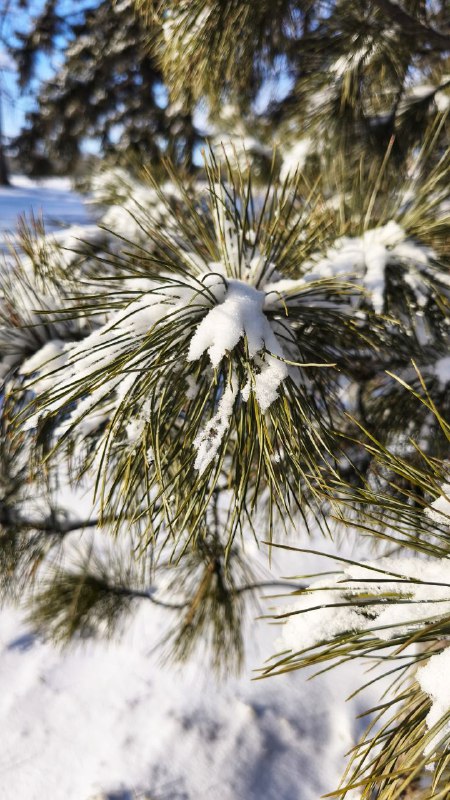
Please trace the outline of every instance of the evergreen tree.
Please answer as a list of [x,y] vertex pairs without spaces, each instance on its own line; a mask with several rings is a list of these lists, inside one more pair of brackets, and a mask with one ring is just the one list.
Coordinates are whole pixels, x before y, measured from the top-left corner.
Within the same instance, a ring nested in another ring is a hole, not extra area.
[[[306,588],[301,577],[287,608],[279,607],[286,646],[262,675],[359,658],[377,658],[393,678],[393,692],[374,712],[376,722],[356,748],[338,796],[393,800],[412,790],[424,798],[445,798],[450,790],[450,712],[447,675],[450,631],[448,426],[450,258],[450,232],[447,68],[450,20],[445,3],[375,0],[363,8],[356,2],[179,0],[157,3],[138,1],[140,17],[152,29],[151,58],[182,115],[192,115],[199,100],[208,101],[210,141],[203,170],[194,175],[180,167],[177,149],[164,174],[147,163],[135,175],[106,169],[91,185],[104,217],[99,229],[74,246],[23,227],[14,263],[5,267],[0,351],[5,387],[3,443],[8,472],[0,476],[2,491],[2,585],[6,595],[33,584],[29,618],[59,641],[95,632],[111,634],[140,600],[164,604],[175,619],[167,638],[176,657],[185,658],[199,642],[208,644],[218,669],[240,660],[245,599],[263,588],[246,547],[249,537],[301,553],[308,530],[353,527],[379,545],[371,562],[336,557],[337,568]],[[79,520],[67,520],[53,499],[38,520],[21,512],[19,490],[12,491],[10,474],[27,475],[27,486],[54,485],[64,468],[73,484],[95,477],[99,516],[87,524],[112,533],[110,547],[82,544],[78,566],[62,567],[59,553]],[[279,72],[290,77],[288,94],[265,103],[261,96]],[[162,151],[172,142],[165,108],[161,112]],[[87,41],[82,35],[69,46],[68,57],[79,46],[83,52]],[[129,4],[118,3],[109,17],[129,11]],[[116,40],[105,18],[108,46]],[[138,152],[152,154],[144,136]],[[154,590],[164,571],[165,592]],[[144,97],[136,92],[136,114]]]
[[135,14],[131,0],[118,3],[103,2],[91,4],[81,9],[76,4],[71,8],[57,0],[47,0],[41,14],[31,19],[28,29],[15,35],[17,43],[12,50],[18,66],[19,83],[23,89],[33,84],[39,55],[58,53],[60,65],[51,78],[38,84],[35,108],[28,113],[25,126],[12,145],[24,170],[38,173],[56,171],[65,173],[75,167],[87,140],[94,140],[102,153],[144,158],[153,163],[164,154],[190,166],[197,137],[190,111],[183,112],[167,106],[161,71],[149,48],[149,33]]

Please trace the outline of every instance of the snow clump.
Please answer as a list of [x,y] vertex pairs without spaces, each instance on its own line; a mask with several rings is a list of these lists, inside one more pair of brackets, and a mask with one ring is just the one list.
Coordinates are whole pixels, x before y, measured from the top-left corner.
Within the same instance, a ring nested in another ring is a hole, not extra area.
[[415,292],[419,305],[423,305],[425,298],[420,274],[420,270],[427,266],[434,255],[432,250],[407,238],[407,234],[399,224],[392,220],[382,226],[368,230],[358,237],[342,237],[336,241],[324,256],[310,262],[308,276],[310,280],[343,276],[359,283],[365,288],[374,310],[378,313],[383,313],[387,269],[393,261],[399,262],[407,268],[406,281]]

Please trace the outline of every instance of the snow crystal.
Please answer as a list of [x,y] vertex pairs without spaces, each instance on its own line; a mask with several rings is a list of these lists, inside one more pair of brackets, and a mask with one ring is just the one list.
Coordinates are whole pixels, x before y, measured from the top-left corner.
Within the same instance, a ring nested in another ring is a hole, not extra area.
[[254,376],[254,381],[253,390],[261,411],[265,412],[278,397],[278,390],[281,384],[288,375],[288,369],[285,363],[269,355],[265,360],[260,372]]
[[[422,690],[432,699],[432,704],[426,718],[427,728],[432,729],[446,715],[450,715],[450,648],[446,648],[443,652],[433,655],[424,666],[417,671],[417,678]],[[427,744],[424,750],[425,755],[432,755],[440,741],[445,737],[450,737],[450,718],[445,724]]]
[[48,362],[60,356],[61,353],[65,346],[64,342],[58,339],[48,342],[29,358],[22,363],[21,368],[21,372],[24,374],[31,374],[40,371],[43,366]]
[[369,291],[374,309],[379,313],[383,311],[384,299],[385,270],[389,259],[389,252],[388,247],[394,247],[402,242],[405,235],[403,230],[394,222],[392,221],[380,228],[367,231],[363,234],[362,241],[366,271],[364,278],[364,286]]
[[[130,445],[136,445],[140,440],[148,423],[149,423],[151,415],[151,403],[147,398],[142,405],[139,411],[135,413],[133,417],[127,424],[125,428],[126,434]],[[119,393],[119,400],[121,398]]]
[[264,335],[267,329],[268,323],[262,312],[265,298],[265,294],[239,280],[232,280],[228,282],[228,287],[224,303],[214,307],[202,321],[198,327],[190,345],[188,357],[189,361],[198,360],[207,349],[213,366],[217,367],[227,351],[231,351],[237,344],[241,338],[245,336],[247,340],[249,354],[251,358],[262,349],[264,342]]
[[282,637],[283,648],[298,650],[309,649],[324,641],[328,640],[348,632],[361,630],[364,622],[359,609],[349,605],[338,608],[334,607],[338,603],[343,602],[341,592],[329,590],[330,581],[318,581],[312,585],[313,591],[303,595],[284,611],[291,614],[283,628]]

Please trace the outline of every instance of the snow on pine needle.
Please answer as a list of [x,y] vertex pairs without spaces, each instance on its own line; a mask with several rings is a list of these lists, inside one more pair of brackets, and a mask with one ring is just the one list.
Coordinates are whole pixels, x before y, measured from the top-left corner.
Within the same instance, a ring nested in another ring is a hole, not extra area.
[[376,313],[381,314],[386,310],[386,284],[395,264],[402,266],[405,273],[403,279],[407,287],[413,292],[418,309],[426,304],[430,292],[423,274],[423,269],[429,267],[436,255],[431,248],[427,247],[408,238],[406,231],[395,220],[390,220],[384,225],[366,231],[359,237],[340,237],[321,260],[312,266],[312,272],[317,278],[343,275],[352,276],[366,291],[366,296]]
[[[41,381],[51,373],[53,388],[36,396],[24,422],[29,430],[37,427],[40,441],[53,429],[53,442],[87,444],[85,468],[95,460],[105,508],[120,518],[142,519],[147,512],[157,508],[156,516],[178,531],[187,527],[196,532],[205,505],[220,480],[235,474],[239,479],[229,517],[233,534],[267,488],[273,509],[288,517],[293,506],[318,485],[323,458],[334,459],[328,436],[338,378],[336,356],[351,349],[354,361],[361,320],[352,318],[351,298],[358,290],[338,279],[313,280],[302,277],[301,266],[305,258],[301,229],[316,224],[310,207],[299,213],[295,203],[295,184],[272,186],[265,196],[253,196],[250,183],[242,185],[230,174],[225,184],[212,167],[208,185],[194,196],[180,188],[184,209],[173,216],[170,225],[159,224],[149,214],[148,225],[151,235],[148,249],[119,257],[117,271],[120,277],[98,301],[109,321],[64,351],[65,363],[50,360],[31,377]],[[164,193],[154,187],[163,203]]]
[[428,740],[424,749],[424,754],[432,757],[437,750],[445,750],[450,745],[450,648],[448,647],[441,652],[434,655],[422,666],[417,670],[417,680],[421,688],[431,699],[432,703],[426,718],[427,730],[434,732],[435,736]]
[[[383,363],[383,352],[390,353],[400,325],[402,289],[398,305],[384,302],[392,293],[392,274],[401,275],[402,285],[414,282],[414,293],[408,300],[407,322],[422,305],[422,291],[430,299],[434,285],[434,255],[428,239],[417,236],[422,216],[413,207],[404,212],[392,203],[380,218],[364,209],[364,221],[354,207],[333,209],[319,190],[312,190],[298,174],[282,183],[254,189],[251,174],[218,164],[211,152],[206,169],[207,181],[182,181],[169,169],[169,180],[161,186],[155,181],[137,191],[139,215],[130,210],[136,180],[103,173],[96,196],[114,202],[120,218],[117,240],[90,261],[80,294],[61,316],[80,321],[89,336],[51,336],[56,349],[26,363],[32,402],[22,415],[28,430],[37,430],[39,443],[48,448],[68,444],[81,471],[95,465],[106,514],[153,524],[153,513],[178,532],[187,528],[196,532],[216,486],[234,486],[229,519],[231,535],[253,517],[258,504],[270,502],[269,533],[276,515],[290,522],[294,509],[309,510],[321,502],[324,472],[334,469],[340,450],[333,433],[342,411],[342,381]],[[125,230],[129,216],[132,235],[136,221],[141,234],[133,247]],[[374,312],[388,309],[388,321]],[[76,294],[67,270],[72,298]]]
[[[93,249],[101,249],[105,237],[96,226],[72,226],[46,237],[42,222],[32,218],[29,223],[22,219],[16,241],[0,265],[0,382],[20,375],[25,376],[38,371],[43,364],[57,355],[67,346],[87,335],[90,328],[87,318],[65,313],[74,292],[74,286],[80,287],[80,278]],[[42,391],[46,388],[43,382],[38,391]]]
[[303,653],[336,640],[344,634],[351,636],[359,634],[361,642],[377,639],[381,647],[384,642],[399,643],[426,627],[429,622],[437,623],[440,619],[446,626],[450,613],[450,559],[423,560],[409,557],[384,557],[375,562],[363,562],[357,565],[350,564],[333,579],[322,579],[312,584],[307,591],[283,612],[286,622],[282,630],[282,644],[296,654]]
[[[148,185],[104,172],[96,189],[97,198],[115,202],[120,218],[117,241],[97,260],[103,279],[95,278],[95,255],[90,259],[88,277],[96,293],[88,301],[85,280],[80,304],[61,316],[77,318],[91,334],[80,341],[56,335],[54,359],[47,350],[27,364],[30,390],[36,393],[34,412],[28,415],[27,428],[48,432],[53,428],[61,442],[87,442],[90,461],[95,457],[107,505],[116,503],[122,486],[132,518],[147,508],[154,488],[168,517],[182,525],[192,511],[188,498],[202,506],[222,475],[236,469],[243,481],[236,520],[247,502],[256,507],[257,487],[268,488],[272,503],[283,515],[319,482],[323,463],[333,463],[337,448],[328,435],[339,409],[340,371],[354,375],[376,353],[372,345],[389,348],[391,341],[372,312],[384,310],[394,271],[399,269],[407,284],[416,276],[415,309],[420,308],[433,251],[408,233],[402,220],[376,221],[361,234],[361,220],[339,227],[339,215],[331,210],[318,192],[312,192],[297,176],[280,185],[253,191],[251,176],[218,166],[211,154],[206,182],[184,186],[178,181]],[[137,222],[140,233],[138,246],[130,248],[125,228],[129,216],[132,235]],[[139,217],[129,207],[136,186]],[[148,475],[146,490],[138,474]]]
[[441,495],[431,503],[429,507],[425,511],[430,518],[439,524],[450,524],[450,483],[446,483],[441,486]]
[[[368,659],[372,669],[378,661],[377,671],[368,675],[367,684],[383,678],[390,681],[390,700],[377,708],[377,717],[353,751],[349,768],[342,787],[360,785],[364,800],[371,798],[374,787],[384,780],[384,792],[381,797],[392,800],[406,776],[413,775],[419,763],[434,771],[433,779],[438,783],[443,763],[448,756],[450,729],[450,695],[448,687],[450,598],[450,558],[422,558],[403,556],[391,556],[359,563],[341,557],[342,570],[328,573],[297,595],[275,618],[282,625],[279,646],[280,653],[263,670],[264,675],[281,673],[307,666],[323,671],[357,657]],[[402,740],[402,756],[398,772],[393,766],[396,756],[395,745],[400,735]],[[366,759],[370,749],[376,754],[376,761]]]
[[[177,199],[176,186],[168,180],[162,188],[166,200],[161,201],[160,194],[149,183],[119,167],[101,169],[91,177],[89,186],[91,197],[90,201],[100,212],[100,227],[127,242],[130,247],[138,247],[144,243],[148,248],[152,228],[156,224],[170,225],[173,220],[173,215],[168,208],[170,203],[174,204]],[[149,219],[152,223],[149,229]]]

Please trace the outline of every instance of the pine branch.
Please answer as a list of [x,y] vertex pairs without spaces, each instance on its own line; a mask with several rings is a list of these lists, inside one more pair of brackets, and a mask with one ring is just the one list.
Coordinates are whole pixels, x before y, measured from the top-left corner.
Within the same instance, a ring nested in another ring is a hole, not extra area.
[[[142,600],[147,600],[156,605],[169,610],[178,611],[189,609],[189,618],[185,620],[185,624],[189,624],[195,612],[196,600],[194,599],[187,600],[181,603],[172,603],[160,600],[154,596],[155,590],[142,590],[129,586],[124,586],[116,584],[112,584],[105,581],[102,586],[106,591],[110,591],[120,596]],[[263,581],[251,583],[234,588],[231,592],[236,596],[249,592],[255,592],[261,589],[280,589],[286,592],[298,592],[306,590],[306,584],[294,583],[286,581],[275,581]],[[199,596],[203,594],[203,586],[200,586],[198,592]]]
[[72,532],[85,529],[98,527],[100,523],[99,519],[63,521],[52,515],[44,519],[32,518],[26,517],[12,509],[0,503],[0,526],[7,528],[12,527],[17,531],[22,531],[33,530],[41,533],[58,534],[63,537]]

